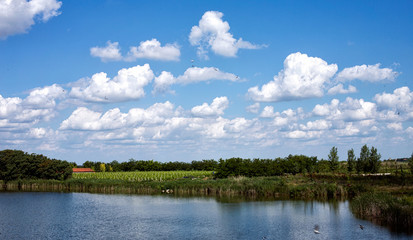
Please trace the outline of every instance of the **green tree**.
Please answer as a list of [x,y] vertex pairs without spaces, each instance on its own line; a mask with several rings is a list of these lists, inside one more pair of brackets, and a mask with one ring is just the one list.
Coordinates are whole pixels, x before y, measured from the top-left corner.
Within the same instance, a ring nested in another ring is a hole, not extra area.
[[351,150],[348,150],[347,167],[348,172],[350,172],[350,173],[355,169],[356,163],[356,158],[354,154],[354,150],[353,149],[349,149]]
[[360,152],[360,156],[357,160],[356,165],[356,169],[357,173],[363,172],[367,172],[368,168],[368,164],[370,153],[370,151],[366,144],[363,146],[362,147]]
[[328,155],[330,166],[331,171],[335,172],[338,169],[339,165],[339,158],[337,153],[337,149],[336,147],[332,147],[331,151],[330,149],[330,154]]
[[100,163],[99,168],[101,173],[102,172],[106,172],[106,165],[104,163]]
[[411,174],[413,174],[413,152],[409,160],[408,165],[410,169]]
[[372,145],[371,149],[370,154],[368,161],[368,169],[367,167],[368,172],[375,173],[377,173],[379,170],[380,166],[380,162],[381,154],[378,154],[377,152],[377,148],[374,148]]

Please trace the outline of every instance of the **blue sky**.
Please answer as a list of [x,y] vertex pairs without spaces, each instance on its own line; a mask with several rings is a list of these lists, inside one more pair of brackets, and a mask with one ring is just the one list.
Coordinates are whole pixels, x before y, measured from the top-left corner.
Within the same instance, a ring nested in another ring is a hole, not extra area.
[[357,155],[362,145],[376,146],[384,159],[410,156],[412,152],[413,128],[413,58],[413,3],[408,1],[109,1],[5,0],[0,3],[0,149],[19,149],[79,163],[87,160],[108,162],[113,160],[152,159],[159,161],[185,161],[234,157],[253,158],[269,158],[284,157],[290,154],[303,154],[326,159],[331,147],[337,146],[341,160],[347,160],[347,150],[353,148]]

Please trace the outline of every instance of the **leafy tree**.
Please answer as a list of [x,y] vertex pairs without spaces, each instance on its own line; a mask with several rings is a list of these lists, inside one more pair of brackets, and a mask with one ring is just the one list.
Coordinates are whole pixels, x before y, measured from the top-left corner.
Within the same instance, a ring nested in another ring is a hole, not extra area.
[[356,169],[357,173],[363,172],[367,172],[368,166],[369,157],[370,155],[370,151],[366,144],[363,146],[362,147],[360,152],[360,156],[357,160],[356,165]]
[[413,175],[413,152],[409,160],[408,165],[410,169],[410,171]]
[[331,171],[335,172],[338,169],[339,165],[339,161],[338,163],[339,158],[337,153],[337,149],[336,147],[332,147],[331,151],[330,149],[330,154],[328,155],[330,166]]
[[72,174],[72,167],[67,161],[63,161],[54,159],[50,159],[43,155],[31,154],[24,153],[23,151],[17,150],[4,150],[0,152],[0,178],[6,182],[14,180],[27,179],[52,179],[63,180],[69,178]]
[[381,163],[380,165],[380,161],[381,155],[377,153],[377,148],[374,148],[372,145],[371,149],[370,154],[368,161],[368,169],[367,167],[368,172],[375,173],[377,173],[379,170]]
[[100,172],[106,172],[106,165],[104,163],[100,163],[99,170],[100,168]]
[[356,158],[354,154],[354,150],[353,149],[349,149],[351,150],[348,150],[347,167],[348,172],[352,172],[355,168],[356,164]]

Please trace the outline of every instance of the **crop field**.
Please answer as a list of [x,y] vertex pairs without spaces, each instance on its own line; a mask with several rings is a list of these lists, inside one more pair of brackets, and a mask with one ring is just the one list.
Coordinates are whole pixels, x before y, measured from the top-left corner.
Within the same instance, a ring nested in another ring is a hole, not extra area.
[[73,173],[72,177],[75,179],[99,179],[120,180],[133,182],[150,181],[163,181],[179,179],[186,178],[203,178],[212,176],[212,171],[141,171],[141,172],[138,171],[134,172],[106,172],[84,173]]

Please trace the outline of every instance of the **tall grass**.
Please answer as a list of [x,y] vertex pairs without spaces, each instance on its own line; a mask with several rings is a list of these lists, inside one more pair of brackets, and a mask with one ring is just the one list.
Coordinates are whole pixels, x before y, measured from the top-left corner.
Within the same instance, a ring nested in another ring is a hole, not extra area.
[[358,217],[372,220],[372,221],[381,225],[389,226],[392,230],[402,232],[406,232],[413,235],[413,207],[412,203],[403,198],[395,197],[387,193],[365,193],[356,197],[351,201],[350,206],[352,212]]

